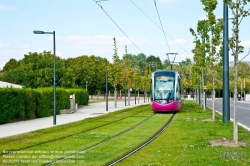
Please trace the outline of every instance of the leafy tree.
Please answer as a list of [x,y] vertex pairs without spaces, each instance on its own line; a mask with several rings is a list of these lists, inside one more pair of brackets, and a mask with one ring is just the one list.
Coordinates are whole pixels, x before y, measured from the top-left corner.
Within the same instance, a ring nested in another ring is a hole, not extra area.
[[148,66],[150,67],[148,68],[152,71],[155,71],[159,69],[161,69],[162,71],[163,67],[162,63],[159,57],[155,57],[154,55],[149,55],[151,56],[147,57],[146,61]]
[[108,79],[110,84],[113,86],[114,90],[115,106],[116,109],[117,105],[117,86],[122,82],[120,82],[122,75],[122,66],[120,62],[119,61],[119,57],[117,53],[116,39],[114,37],[113,41],[114,39],[114,54],[112,60],[113,58],[113,63],[111,64],[109,64],[108,75]]
[[15,59],[11,58],[5,65],[3,68],[3,71],[6,71],[17,68],[19,65],[18,61]]
[[[205,28],[208,26],[209,32],[210,30],[211,36],[207,38],[206,37],[207,43],[208,42],[206,46],[206,52],[207,52],[209,56],[206,58],[207,62],[207,67],[211,67],[212,69],[212,73],[211,71],[212,77],[212,94],[213,102],[212,106],[213,112],[212,118],[214,121],[215,117],[215,72],[216,72],[214,63],[218,63],[222,58],[222,38],[221,33],[223,29],[223,23],[222,19],[216,19],[216,17],[213,12],[216,8],[218,2],[216,1],[218,0],[201,0],[201,1],[204,6],[204,11],[207,12],[208,20],[206,21],[208,21]],[[215,47],[220,47],[220,50],[219,50]]]
[[238,60],[239,54],[244,52],[244,47],[240,45],[239,34],[239,28],[240,24],[244,17],[246,17],[250,15],[249,10],[245,10],[245,7],[250,0],[236,0],[236,2],[234,2],[231,0],[224,0],[224,1],[229,7],[232,11],[233,17],[232,21],[233,27],[232,29],[233,33],[233,38],[232,36],[229,40],[229,46],[231,50],[233,53],[232,54],[234,57],[235,74],[234,79],[234,135],[233,133],[235,143],[238,143],[238,126],[237,121],[238,123],[237,116],[237,97],[238,93],[237,91],[238,71]]

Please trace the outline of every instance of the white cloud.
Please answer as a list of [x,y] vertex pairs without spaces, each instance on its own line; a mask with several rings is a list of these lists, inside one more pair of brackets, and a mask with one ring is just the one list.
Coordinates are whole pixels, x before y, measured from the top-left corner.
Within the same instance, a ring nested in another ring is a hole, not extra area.
[[[113,36],[107,36],[103,35],[95,36],[82,36],[73,35],[63,38],[59,38],[59,40],[60,40],[71,43],[71,46],[69,47],[76,49],[98,49],[103,48],[103,49],[108,46],[113,46]],[[131,37],[131,42],[128,38],[124,37],[118,37],[117,39],[116,37],[117,46],[122,45],[133,45],[134,42],[138,47],[142,45],[149,44],[150,42],[145,38],[144,38],[140,40],[136,40],[132,38]]]
[[29,49],[30,47],[30,45],[26,44],[24,45],[22,45],[21,48],[25,49]]
[[207,15],[203,15],[200,20],[207,20],[208,19]]
[[0,42],[0,48],[6,48],[10,47],[10,44],[6,43],[4,43]]
[[175,1],[177,0],[157,0],[161,3],[170,3]]
[[3,10],[1,11],[5,10],[6,11],[11,10],[15,10],[15,8],[11,6],[7,6],[3,5],[0,4],[0,11]]
[[243,41],[239,44],[245,47],[250,47],[250,40],[246,41]]
[[169,44],[173,45],[177,44],[182,45],[188,42],[184,39],[175,39],[174,41],[170,41]]

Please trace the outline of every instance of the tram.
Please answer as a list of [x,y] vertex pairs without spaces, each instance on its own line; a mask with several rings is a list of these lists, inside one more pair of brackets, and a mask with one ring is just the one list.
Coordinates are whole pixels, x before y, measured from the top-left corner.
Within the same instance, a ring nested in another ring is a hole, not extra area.
[[182,88],[180,75],[175,71],[162,70],[164,71],[156,71],[152,73],[151,80],[151,107],[154,112],[176,112],[180,110],[182,106],[183,103],[181,97],[181,90]]

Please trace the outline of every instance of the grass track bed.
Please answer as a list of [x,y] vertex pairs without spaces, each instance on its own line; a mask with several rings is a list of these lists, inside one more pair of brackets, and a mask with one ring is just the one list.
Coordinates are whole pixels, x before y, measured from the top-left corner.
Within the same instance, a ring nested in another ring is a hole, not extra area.
[[130,157],[115,165],[122,166],[133,165],[137,166],[156,165],[172,165],[185,166],[189,165],[194,166],[227,166],[250,165],[250,132],[240,127],[239,128],[239,140],[248,143],[247,147],[241,147],[235,148],[218,146],[220,147],[212,147],[210,144],[210,140],[215,140],[225,138],[229,140],[233,140],[233,128],[232,123],[223,124],[221,115],[217,114],[215,122],[203,121],[211,118],[212,114],[210,108],[204,113],[201,108],[193,102],[186,102],[181,112],[177,113],[173,121],[165,131],[157,138],[153,142]]
[[133,109],[127,109],[117,112],[111,113],[113,114],[108,114],[93,118],[89,118],[81,121],[75,122],[65,125],[56,126],[51,128],[39,130],[25,134],[23,134],[16,136],[5,138],[0,139],[0,152],[1,156],[3,154],[3,150],[7,151],[8,150],[17,150],[26,148],[31,146],[35,146],[41,144],[54,141],[78,134],[101,126],[118,120],[132,115],[140,112],[144,109],[148,108],[148,106],[140,106],[140,107]]
[[[70,137],[64,139],[58,140],[55,142],[51,142],[44,144],[35,146],[31,148],[26,149],[17,154],[9,154],[5,156],[1,156],[0,162],[6,159],[17,159],[21,156],[21,158],[28,156],[29,163],[27,165],[31,164],[34,165],[41,165],[41,161],[36,164],[35,161],[41,158],[40,160],[43,160],[43,156],[47,159],[51,160],[53,157],[57,158],[61,156],[66,156],[76,151],[84,149],[97,143],[103,141],[124,130],[153,114],[148,108],[148,106],[141,106],[136,108],[137,112],[142,110],[146,110],[138,114],[132,116],[123,120],[119,121],[119,123],[115,123],[90,131],[80,134],[76,134]],[[124,114],[128,116],[126,112],[122,111],[119,113],[115,113],[119,115]],[[136,112],[129,108],[129,114]],[[25,143],[27,141],[19,140],[20,144]],[[31,154],[28,153],[32,152],[32,157],[35,159],[31,159]],[[102,120],[107,123],[107,119]],[[33,138],[33,143],[37,141]],[[51,158],[45,157],[51,155]],[[26,165],[24,162],[20,165]],[[2,152],[7,150],[3,149]],[[113,116],[112,120],[115,119]],[[9,145],[4,145],[7,147]],[[112,116],[112,114],[109,115]],[[12,146],[11,142],[10,143]]]
[[[171,116],[170,114],[157,114],[146,122],[136,128],[121,136],[93,149],[81,153],[76,156],[80,157],[78,161],[76,157],[76,161],[73,165],[103,165],[121,156],[137,146],[143,142],[148,139],[158,131],[167,121]],[[72,159],[67,159],[62,162],[54,165],[69,165],[70,161]]]

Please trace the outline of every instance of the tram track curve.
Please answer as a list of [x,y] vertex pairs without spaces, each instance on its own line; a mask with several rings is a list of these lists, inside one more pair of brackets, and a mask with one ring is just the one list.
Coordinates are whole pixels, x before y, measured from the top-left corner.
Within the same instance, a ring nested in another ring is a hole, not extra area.
[[104,165],[111,166],[112,166],[128,157],[135,153],[147,145],[159,136],[168,126],[172,121],[176,113],[173,113],[173,115],[171,117],[161,129],[157,131],[154,135],[147,140],[145,141],[141,144],[135,148],[118,158],[111,162],[107,164]]
[[58,160],[56,160],[50,163],[47,163],[46,166],[50,166],[56,163],[60,163],[59,162],[67,159],[73,156],[77,155],[81,153],[83,153],[98,146],[102,145],[122,135],[134,129],[142,124],[154,116],[156,114],[151,114],[153,115],[149,116],[138,123],[123,131],[115,135],[107,140],[103,141],[91,146],[80,151],[76,153],[69,155],[66,157],[62,158]]

